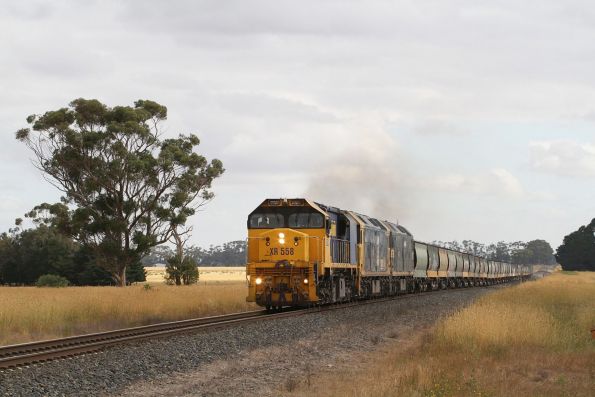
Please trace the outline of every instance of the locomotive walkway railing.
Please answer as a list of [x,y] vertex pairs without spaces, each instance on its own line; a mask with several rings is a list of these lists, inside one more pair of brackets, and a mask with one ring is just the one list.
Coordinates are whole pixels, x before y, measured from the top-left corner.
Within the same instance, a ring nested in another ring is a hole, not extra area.
[[351,263],[350,252],[350,241],[334,238],[330,238],[330,249],[331,259],[333,263]]

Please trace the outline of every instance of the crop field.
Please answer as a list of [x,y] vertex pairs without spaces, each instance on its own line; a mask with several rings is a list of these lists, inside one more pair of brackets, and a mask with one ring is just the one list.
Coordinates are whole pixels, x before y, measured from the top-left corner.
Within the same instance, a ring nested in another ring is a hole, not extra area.
[[595,273],[578,272],[569,274],[558,273],[540,280],[499,290],[484,296],[470,306],[440,321],[434,329],[422,331],[404,341],[390,341],[383,353],[364,358],[357,368],[340,374],[327,374],[324,370],[315,378],[300,386],[289,395],[355,396],[592,396],[595,389],[595,339],[591,338],[590,329],[595,326]]
[[[199,267],[199,285],[216,283],[218,284],[232,282],[242,282],[246,281],[246,274],[245,267],[226,267],[223,266],[219,267]],[[161,266],[156,266],[154,267],[145,267],[147,274],[147,282],[152,283],[164,283],[165,267]]]
[[199,284],[191,286],[170,286],[163,284],[135,285],[124,288],[114,287],[77,287],[55,288],[19,287],[0,287],[0,345],[60,337],[78,334],[160,322],[252,310],[256,310],[256,306],[245,302],[246,292],[246,283],[227,279],[220,280],[202,281],[203,272]]

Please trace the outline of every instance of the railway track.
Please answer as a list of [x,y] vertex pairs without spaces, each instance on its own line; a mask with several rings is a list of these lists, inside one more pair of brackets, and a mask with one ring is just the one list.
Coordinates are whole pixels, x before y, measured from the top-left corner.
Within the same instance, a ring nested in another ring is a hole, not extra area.
[[263,310],[254,311],[217,316],[170,322],[83,335],[44,341],[5,346],[0,348],[0,370],[38,363],[98,351],[104,348],[126,342],[204,329],[222,327],[249,321],[253,321],[267,316],[288,314],[293,312],[270,314]]
[[[187,332],[220,328],[258,321],[302,315],[309,313],[343,309],[356,306],[379,303],[393,300],[417,297],[420,294],[406,294],[395,296],[314,307],[303,309],[290,309],[277,313],[272,313],[262,310],[162,323],[64,338],[5,346],[0,347],[0,371],[23,366],[30,365],[96,352],[108,347],[118,345],[123,343]],[[445,290],[423,292],[424,295],[435,293],[446,292]]]

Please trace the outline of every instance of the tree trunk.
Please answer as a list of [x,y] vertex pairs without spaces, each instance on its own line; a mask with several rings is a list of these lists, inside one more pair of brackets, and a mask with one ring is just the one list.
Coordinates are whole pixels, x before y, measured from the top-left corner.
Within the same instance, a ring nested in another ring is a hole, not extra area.
[[184,252],[184,240],[183,242],[182,237],[179,233],[177,228],[172,229],[173,234],[172,234],[175,241],[176,251],[177,254],[180,262],[180,267],[183,262]]
[[125,287],[126,285],[126,266],[125,266],[118,270],[118,271],[114,276],[116,283],[117,286],[121,287]]

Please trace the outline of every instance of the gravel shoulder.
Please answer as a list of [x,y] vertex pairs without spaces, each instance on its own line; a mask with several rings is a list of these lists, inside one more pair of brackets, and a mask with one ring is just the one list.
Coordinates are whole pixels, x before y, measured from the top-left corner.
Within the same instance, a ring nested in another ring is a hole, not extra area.
[[393,301],[269,321],[264,321],[214,331],[180,335],[127,344],[96,353],[0,373],[0,395],[7,396],[215,396],[275,396],[285,391],[290,391],[301,382],[309,382],[311,375],[320,371],[331,372],[360,365],[362,359],[373,359],[375,353],[382,354],[383,347],[390,343],[409,343],[430,327],[440,318],[470,303],[476,298],[493,289],[487,288],[472,288],[409,296]]

